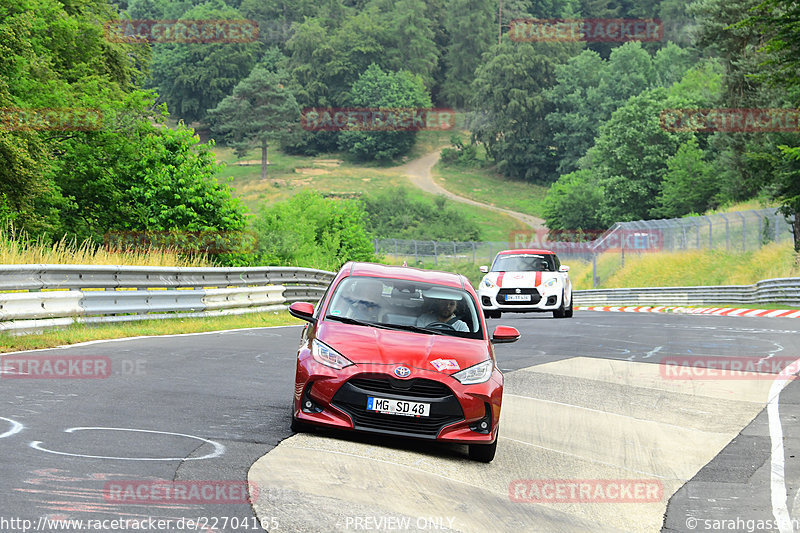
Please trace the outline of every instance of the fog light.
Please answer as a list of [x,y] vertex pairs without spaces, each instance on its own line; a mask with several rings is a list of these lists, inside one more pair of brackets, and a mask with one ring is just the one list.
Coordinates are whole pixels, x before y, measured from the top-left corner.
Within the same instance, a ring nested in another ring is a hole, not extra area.
[[313,384],[309,384],[304,391],[301,403],[302,408],[300,409],[305,413],[318,413],[323,411],[323,408],[316,403],[310,396],[310,391]]
[[491,406],[487,403],[485,403],[485,416],[474,424],[470,425],[470,429],[475,432],[484,434],[488,434],[490,432],[492,420],[492,413]]

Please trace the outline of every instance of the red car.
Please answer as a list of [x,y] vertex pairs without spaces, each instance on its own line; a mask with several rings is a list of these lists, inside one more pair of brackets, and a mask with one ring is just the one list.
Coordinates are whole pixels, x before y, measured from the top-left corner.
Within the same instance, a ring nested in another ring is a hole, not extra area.
[[366,263],[349,262],[342,267],[316,308],[311,303],[299,302],[290,305],[290,314],[310,323],[304,328],[298,353],[291,429],[298,431],[312,425],[469,445],[469,456],[475,460],[489,463],[495,456],[503,387],[503,374],[497,369],[492,343],[515,342],[521,334],[514,328],[497,325],[490,340],[475,290],[464,276],[450,273]]

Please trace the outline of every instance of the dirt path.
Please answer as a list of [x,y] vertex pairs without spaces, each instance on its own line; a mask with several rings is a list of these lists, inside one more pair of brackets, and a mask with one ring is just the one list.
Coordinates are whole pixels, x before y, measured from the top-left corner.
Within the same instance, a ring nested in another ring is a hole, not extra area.
[[441,150],[437,150],[396,168],[406,174],[413,185],[427,192],[442,195],[455,201],[499,212],[510,216],[520,221],[531,228],[544,228],[544,220],[534,216],[483,203],[458,195],[446,190],[435,182],[431,172],[434,165],[438,162]]

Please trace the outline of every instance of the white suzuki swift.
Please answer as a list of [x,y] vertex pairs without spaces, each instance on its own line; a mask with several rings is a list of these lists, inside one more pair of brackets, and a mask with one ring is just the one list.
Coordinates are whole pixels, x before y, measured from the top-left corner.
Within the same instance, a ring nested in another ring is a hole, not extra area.
[[486,274],[479,285],[478,293],[483,311],[487,318],[499,318],[503,312],[547,312],[552,311],[555,318],[568,318],[573,316],[572,293],[572,286],[568,275],[569,267],[561,264],[555,253],[548,250],[526,249],[503,250],[496,255],[491,267],[481,266],[481,272]]

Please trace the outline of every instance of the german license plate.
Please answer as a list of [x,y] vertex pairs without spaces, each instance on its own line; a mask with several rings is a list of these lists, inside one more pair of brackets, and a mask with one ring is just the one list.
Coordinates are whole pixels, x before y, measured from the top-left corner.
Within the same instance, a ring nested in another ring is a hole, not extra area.
[[506,301],[530,301],[531,299],[531,295],[527,294],[509,294],[505,296]]
[[368,397],[367,406],[367,411],[380,412],[378,413],[408,416],[429,416],[430,412],[430,403],[413,402],[400,400],[372,397]]

